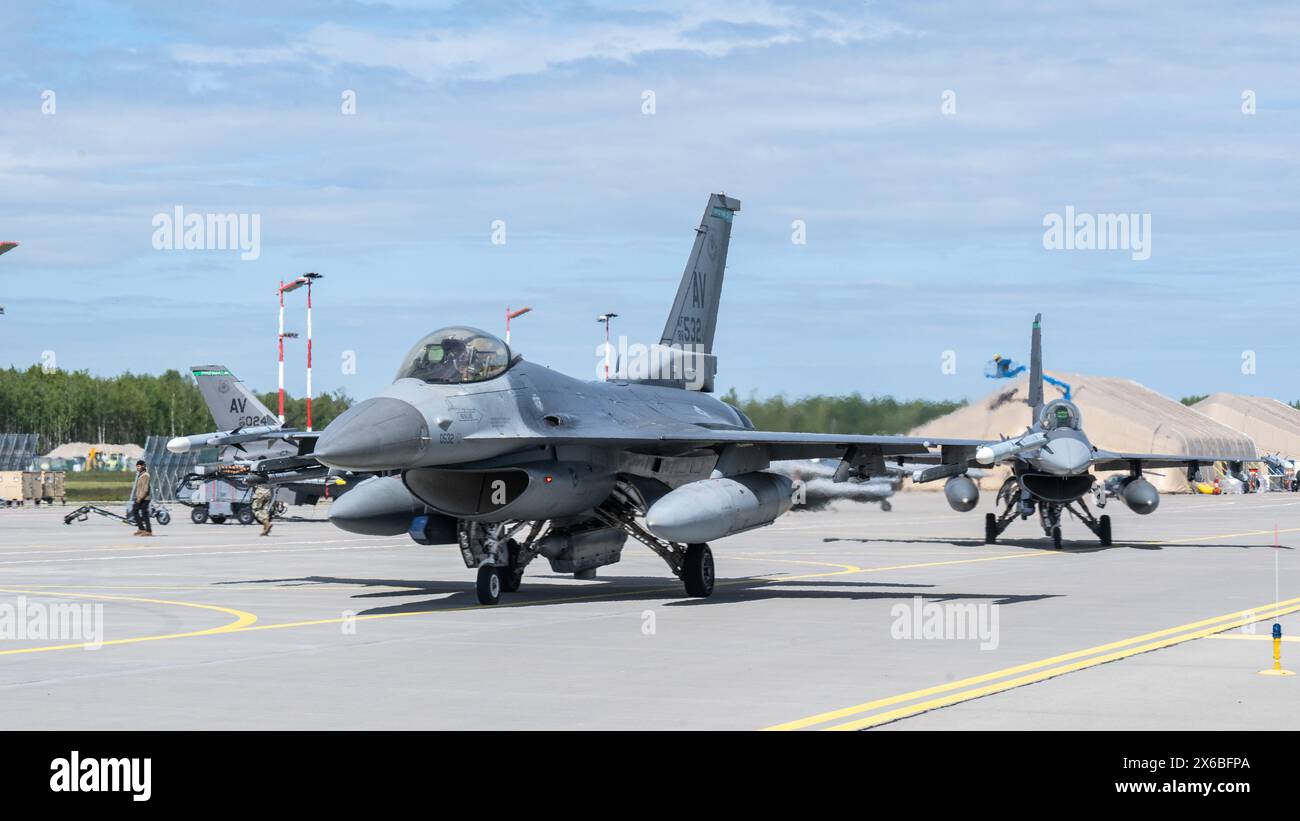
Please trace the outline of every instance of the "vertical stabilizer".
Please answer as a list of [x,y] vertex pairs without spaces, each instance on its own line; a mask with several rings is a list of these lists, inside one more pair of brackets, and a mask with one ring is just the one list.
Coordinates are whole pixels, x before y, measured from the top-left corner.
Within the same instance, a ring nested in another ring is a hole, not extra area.
[[226,367],[218,365],[191,366],[191,371],[203,398],[213,417],[217,430],[227,432],[239,428],[265,426],[279,426],[278,416],[268,409],[244,383],[236,378]]
[[699,390],[712,390],[716,361],[713,356],[713,344],[734,214],[740,210],[740,202],[723,194],[711,194],[705,210],[673,305],[659,345],[687,351],[688,368],[695,376],[686,380]]
[[1027,401],[1034,413],[1034,420],[1038,418],[1038,413],[1044,404],[1044,387],[1041,336],[1041,313],[1036,315],[1032,328],[1028,397]]

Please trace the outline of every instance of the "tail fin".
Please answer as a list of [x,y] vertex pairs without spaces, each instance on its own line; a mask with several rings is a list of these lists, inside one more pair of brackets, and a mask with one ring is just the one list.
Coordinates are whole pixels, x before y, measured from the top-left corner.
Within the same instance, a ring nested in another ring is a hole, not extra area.
[[1036,315],[1032,328],[1029,381],[1027,402],[1034,411],[1034,418],[1037,419],[1038,411],[1044,406],[1044,387],[1041,338],[1041,313]]
[[279,419],[239,380],[224,366],[217,365],[191,366],[191,371],[218,430],[226,431],[253,426],[279,425]]
[[719,305],[734,214],[740,210],[740,202],[723,194],[710,194],[670,315],[667,320],[660,344],[692,352],[695,356],[689,357],[701,371],[696,378],[687,380],[700,390],[711,391],[717,363],[712,354]]

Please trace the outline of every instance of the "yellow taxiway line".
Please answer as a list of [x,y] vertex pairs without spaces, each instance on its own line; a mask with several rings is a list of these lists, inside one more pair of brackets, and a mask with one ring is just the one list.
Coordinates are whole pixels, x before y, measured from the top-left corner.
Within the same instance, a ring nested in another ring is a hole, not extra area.
[[1088,668],[1135,655],[1205,637],[1248,624],[1300,611],[1300,598],[1293,598],[1279,603],[1235,612],[1141,635],[927,688],[863,703],[764,728],[768,730],[796,730],[814,728],[830,730],[860,730]]
[[219,634],[246,629],[257,621],[257,617],[245,611],[213,605],[181,601],[114,595],[22,590],[0,588],[0,593],[41,596],[55,596],[69,598],[82,598],[166,605],[200,609],[223,613],[235,617],[234,621],[215,627],[201,630],[108,640],[9,649],[0,651],[0,656],[26,654],[59,650],[97,648],[103,646],[125,644]]

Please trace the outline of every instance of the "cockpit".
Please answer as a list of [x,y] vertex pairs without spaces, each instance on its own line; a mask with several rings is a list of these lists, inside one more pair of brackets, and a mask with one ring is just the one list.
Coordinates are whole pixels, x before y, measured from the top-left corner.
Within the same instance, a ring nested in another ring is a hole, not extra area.
[[510,349],[501,339],[480,330],[468,327],[450,327],[438,330],[422,338],[405,357],[395,379],[414,378],[430,384],[465,384],[485,381],[495,378],[505,372],[511,364]]
[[1058,399],[1045,406],[1040,414],[1039,423],[1041,428],[1047,431],[1062,429],[1079,430],[1081,423],[1079,410],[1074,404],[1062,399]]

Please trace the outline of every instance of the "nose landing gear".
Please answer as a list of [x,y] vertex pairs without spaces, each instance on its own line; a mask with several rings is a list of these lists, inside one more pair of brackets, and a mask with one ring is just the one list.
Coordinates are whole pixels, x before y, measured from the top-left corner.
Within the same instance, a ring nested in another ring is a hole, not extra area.
[[481,605],[493,605],[498,604],[502,590],[501,575],[498,568],[492,565],[481,565],[478,569],[476,584],[477,599]]
[[1067,512],[1079,520],[1096,536],[1103,547],[1112,546],[1111,519],[1109,515],[1095,516],[1082,498],[1063,503],[1043,501],[1034,497],[1022,488],[1014,476],[1005,481],[997,496],[997,502],[1003,509],[1000,514],[988,513],[985,518],[985,544],[995,544],[1002,533],[1017,518],[1026,518],[1037,511],[1045,534],[1051,538],[1054,550],[1064,549],[1061,525],[1062,512]]

